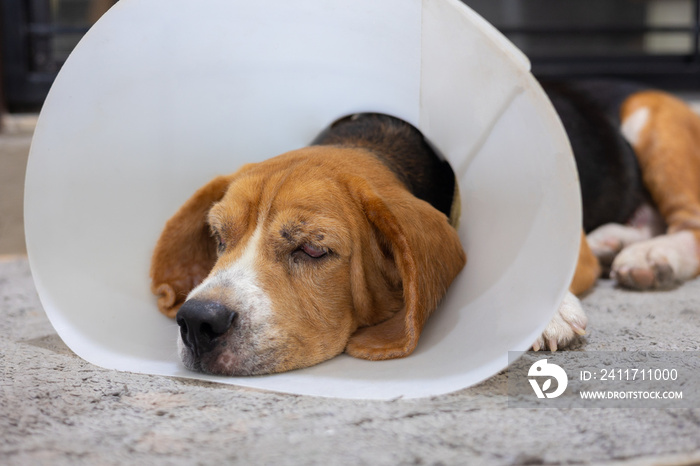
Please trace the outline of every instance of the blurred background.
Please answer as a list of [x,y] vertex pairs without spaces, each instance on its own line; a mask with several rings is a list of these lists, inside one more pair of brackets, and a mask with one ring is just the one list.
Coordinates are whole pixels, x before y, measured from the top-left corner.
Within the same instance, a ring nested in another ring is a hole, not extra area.
[[[534,75],[541,78],[604,76],[632,79],[679,93],[695,106],[700,102],[700,0],[463,0],[500,30],[531,58]],[[36,117],[54,79],[73,48],[87,31],[118,0],[0,0],[0,139],[0,255],[25,253],[22,225],[22,192],[27,153]]]
[[[464,0],[467,4],[496,26],[532,59],[535,76],[608,75],[636,79],[666,88],[695,90],[700,86],[700,0]],[[38,111],[54,78],[73,48],[88,29],[117,0],[1,0],[1,55],[2,103],[7,112]]]
[[534,75],[541,77],[598,76],[604,75],[643,81],[658,87],[695,90],[700,86],[700,0],[470,0],[465,2],[498,28],[532,59]]

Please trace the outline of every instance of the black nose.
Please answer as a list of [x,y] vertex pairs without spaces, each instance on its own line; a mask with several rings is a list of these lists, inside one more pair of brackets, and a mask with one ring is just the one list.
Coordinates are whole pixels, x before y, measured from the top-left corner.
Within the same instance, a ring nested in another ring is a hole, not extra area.
[[217,343],[217,339],[226,333],[234,324],[236,313],[224,305],[218,302],[192,299],[185,302],[177,313],[176,320],[180,327],[181,337],[185,345],[198,356],[212,350]]

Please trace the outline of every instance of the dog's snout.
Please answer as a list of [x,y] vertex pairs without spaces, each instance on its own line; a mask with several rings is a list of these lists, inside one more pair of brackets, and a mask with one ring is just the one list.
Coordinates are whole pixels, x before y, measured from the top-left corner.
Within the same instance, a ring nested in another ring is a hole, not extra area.
[[216,345],[217,339],[226,333],[234,324],[236,312],[218,302],[192,299],[185,302],[177,313],[176,319],[179,326],[182,340],[185,345],[198,356],[209,351]]

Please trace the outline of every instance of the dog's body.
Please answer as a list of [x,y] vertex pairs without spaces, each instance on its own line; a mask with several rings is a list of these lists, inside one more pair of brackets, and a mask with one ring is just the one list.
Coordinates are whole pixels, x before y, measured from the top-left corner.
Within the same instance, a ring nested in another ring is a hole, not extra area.
[[[634,84],[600,80],[547,83],[545,88],[561,118],[574,150],[581,183],[584,216],[582,241],[578,265],[571,288],[572,293],[579,295],[591,288],[602,272],[607,273],[622,286],[638,290],[661,289],[675,286],[700,274],[700,118],[684,103],[671,95]],[[534,345],[535,349],[547,347],[554,349],[569,342],[580,330],[585,318],[579,302],[569,295],[551,325]]]
[[[232,375],[277,372],[316,364],[343,351],[360,358],[383,359],[406,356],[413,351],[424,323],[467,260],[454,228],[459,209],[452,170],[435,153],[415,128],[392,117],[374,114],[362,114],[340,120],[320,135],[311,147],[288,153],[258,164],[246,165],[233,175],[216,178],[196,193],[167,224],[154,253],[151,272],[153,289],[162,312],[177,319],[182,331],[178,340],[182,359],[187,367],[205,372]],[[577,297],[594,285],[604,266],[621,285],[641,289],[667,287],[700,274],[700,119],[679,101],[666,94],[609,82],[549,84],[546,88],[567,129],[579,167],[584,205],[583,231],[578,266],[568,294],[554,319],[532,348],[557,350],[585,331],[586,318]]]
[[641,178],[641,174],[634,151],[621,132],[620,108],[628,96],[646,90],[638,85],[605,81],[566,81],[562,82],[543,82],[543,87],[563,123],[574,153],[581,187],[584,231],[589,233],[599,226],[610,223],[625,224],[633,217],[634,213],[648,198]]

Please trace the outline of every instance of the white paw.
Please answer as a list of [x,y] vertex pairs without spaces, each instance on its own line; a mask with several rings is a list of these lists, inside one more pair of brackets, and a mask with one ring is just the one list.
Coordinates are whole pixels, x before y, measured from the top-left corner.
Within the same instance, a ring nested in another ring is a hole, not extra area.
[[696,241],[694,235],[688,231],[683,231],[672,234],[660,236],[644,242],[634,244],[624,249],[615,259],[612,264],[611,277],[623,286],[639,290],[669,288],[692,278],[696,275],[700,265],[698,257]]
[[652,238],[650,229],[622,225],[611,223],[599,227],[587,235],[587,241],[593,253],[599,260],[601,264],[609,266],[620,251],[629,245]]
[[578,298],[568,291],[557,312],[545,329],[543,333],[536,341],[532,347],[535,352],[546,348],[551,351],[555,351],[568,345],[579,335],[584,335],[587,323],[587,317]]

